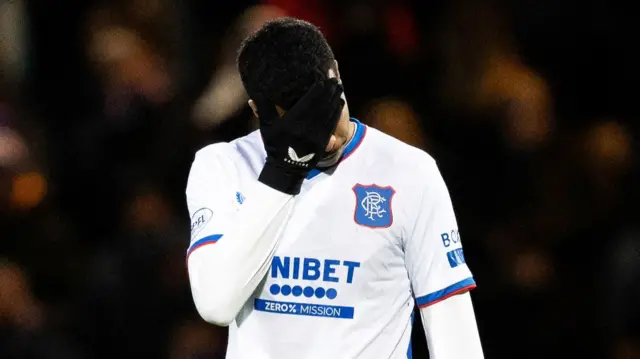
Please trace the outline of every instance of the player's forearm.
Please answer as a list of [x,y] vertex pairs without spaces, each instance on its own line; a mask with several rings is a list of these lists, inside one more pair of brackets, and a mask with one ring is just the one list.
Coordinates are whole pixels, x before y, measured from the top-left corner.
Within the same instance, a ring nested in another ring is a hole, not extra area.
[[428,307],[420,309],[421,316],[427,339],[430,357],[434,359],[484,359],[483,353],[470,294],[466,292],[452,297]]
[[285,226],[293,206],[293,196],[276,191],[257,182],[237,214],[226,227],[229,228],[215,244],[202,247],[190,253],[188,260],[189,275],[194,302],[199,313],[206,321],[219,325],[227,325],[232,322],[244,304],[254,291],[269,269],[281,230]]

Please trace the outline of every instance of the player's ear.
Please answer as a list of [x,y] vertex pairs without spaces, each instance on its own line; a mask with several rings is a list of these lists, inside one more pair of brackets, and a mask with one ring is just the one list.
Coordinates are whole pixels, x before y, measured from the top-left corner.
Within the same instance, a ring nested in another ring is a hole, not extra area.
[[260,118],[259,117],[256,104],[255,103],[252,99],[249,99],[248,102],[248,104],[251,108],[255,117],[258,118]]
[[[259,119],[259,115],[257,106],[255,102],[251,99],[249,99],[248,102],[248,104],[251,108],[255,117]],[[281,117],[284,115],[286,111],[282,108],[280,106],[276,105],[275,107],[279,116]]]
[[334,60],[334,64],[333,68],[334,66],[336,73],[336,78],[342,83],[340,74],[337,60]]

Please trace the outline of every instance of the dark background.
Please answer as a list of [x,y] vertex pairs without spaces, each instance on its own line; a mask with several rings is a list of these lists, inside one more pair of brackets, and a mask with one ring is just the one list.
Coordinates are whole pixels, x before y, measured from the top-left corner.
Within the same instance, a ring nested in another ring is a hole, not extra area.
[[[219,358],[226,343],[225,332],[201,321],[192,304],[184,261],[189,223],[183,192],[194,151],[212,142],[231,140],[255,127],[233,64],[239,40],[266,20],[286,13],[321,25],[336,53],[352,114],[367,124],[430,152],[438,161],[453,198],[469,264],[479,285],[473,295],[486,358],[639,358],[640,259],[638,134],[638,23],[630,2],[618,0],[558,1],[434,0],[430,1],[274,0],[267,6],[243,1],[161,0],[82,1],[0,0],[0,358],[127,358],[135,355],[153,358]],[[428,357],[420,323],[414,330],[414,358]]]

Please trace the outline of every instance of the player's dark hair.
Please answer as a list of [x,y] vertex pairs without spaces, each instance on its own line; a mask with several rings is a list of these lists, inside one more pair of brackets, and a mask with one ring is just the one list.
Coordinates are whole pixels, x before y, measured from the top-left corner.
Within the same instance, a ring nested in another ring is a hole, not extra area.
[[237,64],[244,87],[251,98],[262,96],[286,110],[290,109],[311,87],[316,81],[320,80],[321,73],[315,69],[328,70],[329,64],[333,63],[334,55],[327,41],[319,29],[311,23],[297,19],[286,17],[267,22],[256,32],[245,39],[240,48],[237,60]]

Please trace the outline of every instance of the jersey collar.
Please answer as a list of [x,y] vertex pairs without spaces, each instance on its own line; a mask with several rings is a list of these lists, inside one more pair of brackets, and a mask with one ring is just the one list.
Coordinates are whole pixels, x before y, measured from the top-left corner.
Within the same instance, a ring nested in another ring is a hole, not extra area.
[[[333,167],[337,166],[340,163],[345,160],[354,153],[363,141],[368,127],[355,118],[350,118],[351,122],[355,123],[356,127],[354,134],[350,141],[347,144],[344,149],[340,159]],[[318,175],[323,171],[316,168],[311,170],[306,178],[311,179]]]

